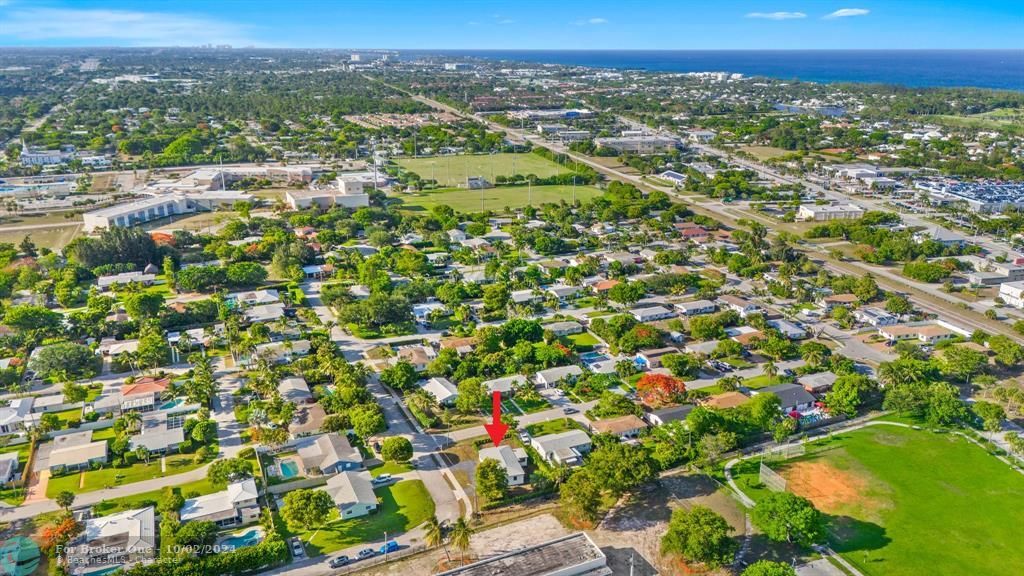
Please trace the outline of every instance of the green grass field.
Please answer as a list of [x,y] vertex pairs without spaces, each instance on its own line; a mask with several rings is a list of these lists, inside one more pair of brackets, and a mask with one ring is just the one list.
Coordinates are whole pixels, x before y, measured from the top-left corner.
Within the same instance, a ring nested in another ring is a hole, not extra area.
[[[573,197],[573,185],[552,185],[550,186],[532,186],[532,193],[527,186],[505,186],[479,190],[470,190],[458,188],[439,189],[417,193],[399,193],[391,196],[401,200],[403,208],[413,210],[428,210],[438,205],[448,205],[458,212],[481,212],[481,197],[483,197],[483,210],[501,211],[506,208],[515,209],[529,205],[538,206],[545,203],[571,202]],[[595,187],[579,185],[575,187],[575,197],[582,202],[602,195],[603,191]]]
[[275,514],[275,521],[284,537],[298,536],[305,544],[310,557],[326,554],[362,543],[378,545],[383,542],[384,534],[395,535],[406,532],[424,522],[435,513],[434,503],[421,480],[406,480],[375,490],[381,501],[377,512],[368,516],[346,520],[339,520],[337,510],[332,511],[331,520],[324,526],[309,532],[291,531],[280,517]]
[[[811,498],[830,518],[831,546],[865,574],[873,576],[952,575],[996,576],[1013,572],[1010,566],[1024,566],[1024,547],[1020,546],[1020,527],[1024,525],[1024,477],[979,447],[958,436],[939,434],[892,426],[876,426],[844,434],[817,444],[808,454],[772,467],[788,479],[788,489]],[[758,460],[749,460],[736,467],[738,486],[756,500],[768,492],[758,481]]]
[[568,170],[556,163],[532,153],[513,154],[509,153],[499,154],[446,156],[399,159],[395,161],[403,168],[415,173],[425,180],[435,179],[440,186],[449,186],[454,187],[465,186],[468,177],[481,176],[493,183],[497,176],[511,176],[515,174],[532,175],[542,178],[568,172]]

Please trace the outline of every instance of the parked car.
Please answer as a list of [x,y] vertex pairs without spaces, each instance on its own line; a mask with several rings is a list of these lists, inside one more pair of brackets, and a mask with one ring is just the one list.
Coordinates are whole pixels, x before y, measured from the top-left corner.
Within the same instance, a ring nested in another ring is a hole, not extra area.
[[371,548],[367,548],[362,550],[358,553],[358,559],[361,560],[372,557],[376,555],[376,551]]
[[531,438],[530,434],[526,431],[525,430],[520,432],[519,433],[519,438],[522,442],[526,443],[530,442]]
[[381,474],[372,479],[372,483],[380,485],[386,484],[392,481],[392,474]]
[[337,568],[350,564],[351,560],[347,555],[343,555],[338,557],[334,558],[329,561],[329,566],[332,568]]
[[395,540],[390,540],[380,547],[377,554],[383,554],[395,552],[399,549],[399,544]]
[[566,414],[576,414],[580,411],[579,410],[575,408],[570,406],[571,407],[566,407],[563,409],[563,413]]
[[301,542],[296,536],[291,539],[291,549],[293,557],[297,558],[305,556],[305,551],[303,546]]

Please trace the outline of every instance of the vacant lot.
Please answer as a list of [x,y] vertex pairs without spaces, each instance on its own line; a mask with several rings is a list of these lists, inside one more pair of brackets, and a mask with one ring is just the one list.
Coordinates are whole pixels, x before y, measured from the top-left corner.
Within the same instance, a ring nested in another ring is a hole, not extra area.
[[493,183],[497,176],[532,175],[542,178],[570,172],[563,167],[533,153],[519,154],[500,154],[447,156],[401,159],[395,161],[406,170],[416,173],[424,180],[436,180],[439,185],[455,187],[465,186],[468,177],[483,177]]
[[412,210],[428,210],[438,205],[447,205],[460,212],[478,212],[482,210],[502,211],[506,208],[512,209],[521,208],[527,205],[538,206],[545,203],[571,202],[575,191],[575,198],[582,201],[600,196],[603,192],[599,189],[591,186],[551,185],[553,186],[533,186],[532,190],[526,186],[506,186],[477,190],[455,188],[426,191],[419,193],[403,193],[394,195],[401,200],[403,207]]
[[752,155],[757,159],[762,161],[782,156],[791,153],[791,152],[784,149],[770,146],[738,146],[737,150],[746,152]]
[[[808,454],[773,467],[786,479],[790,490],[809,498],[830,517],[831,545],[866,575],[964,574],[981,575],[1005,575],[1008,566],[1024,566],[1024,550],[1019,545],[1019,527],[1024,525],[1024,477],[962,437],[889,426],[876,426],[841,435],[814,445]],[[758,461],[744,462],[738,480],[740,487],[755,499],[767,493],[757,478]]]

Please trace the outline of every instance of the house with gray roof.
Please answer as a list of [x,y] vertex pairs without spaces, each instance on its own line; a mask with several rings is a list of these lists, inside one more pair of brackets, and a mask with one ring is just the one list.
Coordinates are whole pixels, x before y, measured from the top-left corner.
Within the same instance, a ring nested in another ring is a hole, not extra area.
[[184,523],[192,521],[210,521],[221,527],[244,525],[259,520],[260,510],[258,502],[258,491],[255,481],[250,478],[229,484],[225,490],[215,493],[187,499],[180,510],[180,521]]
[[514,449],[506,444],[501,446],[485,448],[480,450],[478,456],[481,463],[488,459],[492,459],[498,462],[505,471],[508,481],[508,486],[516,486],[525,483],[525,474],[523,466],[527,463],[528,459],[526,451],[522,448]]
[[549,388],[557,385],[564,380],[571,378],[579,378],[583,373],[581,368],[576,365],[571,365],[551,368],[541,371],[536,374],[536,381],[537,383]]
[[576,429],[564,432],[536,437],[531,440],[532,447],[547,461],[552,464],[561,464],[569,466],[576,466],[582,464],[583,456],[591,452],[592,444],[590,438],[584,431]]
[[345,435],[333,432],[311,437],[302,438],[295,445],[297,452],[303,463],[303,467],[307,470],[316,468],[326,475],[344,471],[360,469],[362,465],[362,457],[358,449],[354,448]]
[[323,489],[329,494],[339,510],[341,518],[345,519],[365,516],[377,510],[378,506],[378,501],[372,485],[370,473],[366,471],[344,471],[330,478]]

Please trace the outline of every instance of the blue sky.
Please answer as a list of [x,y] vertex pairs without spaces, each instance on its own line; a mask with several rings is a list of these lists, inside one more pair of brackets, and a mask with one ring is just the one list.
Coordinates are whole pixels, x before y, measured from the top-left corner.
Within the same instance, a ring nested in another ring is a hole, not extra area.
[[584,0],[163,0],[0,0],[0,46],[157,46],[215,44],[242,46],[335,48],[464,49],[817,49],[924,48],[1024,48],[1024,2],[1017,0]]

